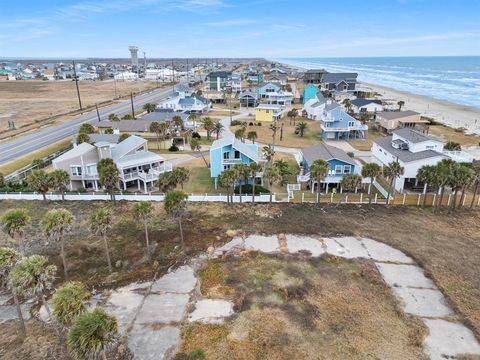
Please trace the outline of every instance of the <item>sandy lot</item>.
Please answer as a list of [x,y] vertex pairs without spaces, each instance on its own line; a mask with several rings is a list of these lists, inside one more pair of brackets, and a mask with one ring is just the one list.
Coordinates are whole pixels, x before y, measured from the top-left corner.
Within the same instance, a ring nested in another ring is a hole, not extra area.
[[367,83],[359,83],[357,90],[363,89],[377,92],[382,95],[382,100],[389,101],[394,104],[401,100],[405,102],[403,109],[416,111],[427,117],[432,118],[441,123],[454,128],[464,128],[467,134],[476,134],[480,135],[480,109],[472,107],[451,103],[447,101],[434,99],[426,96],[418,95],[381,86]]
[[[14,121],[17,128],[26,126],[30,124],[40,124],[45,122],[54,115],[66,114],[79,108],[75,82],[70,80],[62,81],[49,81],[34,80],[30,81],[0,81],[0,132],[7,130],[7,122],[9,118],[6,114],[11,114],[10,119]],[[80,81],[79,85],[83,108],[96,104],[115,99],[115,85],[113,79],[104,81]],[[127,96],[132,92],[136,93],[156,87],[156,82],[128,82],[116,81],[117,97]],[[68,119],[67,117],[56,120]]]

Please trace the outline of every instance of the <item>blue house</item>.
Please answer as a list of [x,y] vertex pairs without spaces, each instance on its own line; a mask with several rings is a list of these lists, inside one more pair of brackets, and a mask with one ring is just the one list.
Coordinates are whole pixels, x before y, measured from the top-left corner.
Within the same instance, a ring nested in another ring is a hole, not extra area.
[[319,91],[319,90],[315,85],[311,84],[308,84],[304,89],[302,94],[303,104],[304,104],[308,101],[316,98]]
[[267,83],[262,86],[258,88],[258,92],[259,98],[268,98],[270,93],[277,93],[281,90],[281,86],[274,83]]
[[301,172],[297,180],[302,183],[307,182],[312,190],[312,192],[317,184],[315,180],[310,178],[310,168],[313,162],[317,160],[323,160],[329,163],[329,168],[328,174],[320,186],[328,191],[329,185],[338,186],[344,176],[348,174],[361,173],[361,166],[354,161],[346,152],[333,146],[328,145],[324,143],[320,143],[311,147],[301,149],[300,160]]
[[211,165],[210,169],[211,175],[215,182],[215,188],[218,188],[218,177],[224,170],[229,169],[236,164],[249,164],[253,162],[259,163],[260,159],[258,152],[258,144],[246,144],[237,139],[233,136],[214,141],[210,149],[210,161]]
[[324,140],[338,140],[361,139],[365,139],[368,131],[368,126],[357,120],[342,110],[341,106],[337,103],[333,103],[325,106],[321,120],[322,138]]

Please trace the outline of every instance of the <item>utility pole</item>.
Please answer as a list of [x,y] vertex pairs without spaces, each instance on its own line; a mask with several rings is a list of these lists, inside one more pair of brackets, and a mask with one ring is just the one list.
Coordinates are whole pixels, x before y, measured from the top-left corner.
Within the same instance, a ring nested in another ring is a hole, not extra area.
[[99,111],[98,106],[99,105],[95,104],[97,116],[99,123],[101,121]]
[[116,82],[116,78],[115,76],[117,75],[114,75],[114,85],[115,99],[117,98],[117,89]]
[[189,67],[188,58],[186,59],[187,73],[187,85],[189,82]]
[[79,88],[77,75],[76,72],[76,68],[75,61],[73,61],[73,65],[74,75],[76,86],[77,93],[80,109],[81,110],[83,110],[81,100]]
[[130,95],[131,99],[131,105],[132,115],[133,119],[135,119],[134,106],[133,99],[133,95],[132,91]]

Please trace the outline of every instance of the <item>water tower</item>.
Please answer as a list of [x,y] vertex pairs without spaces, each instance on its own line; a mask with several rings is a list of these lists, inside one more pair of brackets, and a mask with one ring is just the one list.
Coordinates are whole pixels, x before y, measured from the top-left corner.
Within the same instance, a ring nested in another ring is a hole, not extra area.
[[138,68],[138,50],[139,50],[137,46],[129,46],[129,50],[131,54],[131,65]]

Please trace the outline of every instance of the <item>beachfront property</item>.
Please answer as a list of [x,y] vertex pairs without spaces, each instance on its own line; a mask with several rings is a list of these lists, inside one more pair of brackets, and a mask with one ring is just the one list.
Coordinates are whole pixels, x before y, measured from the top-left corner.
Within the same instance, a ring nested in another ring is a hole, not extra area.
[[259,104],[255,109],[255,120],[258,122],[271,122],[279,120],[283,115],[285,111],[282,107],[278,105],[268,104]]
[[241,107],[253,107],[257,106],[258,102],[258,93],[257,91],[249,90],[244,90],[239,94],[238,99]]
[[329,168],[327,175],[320,185],[322,189],[325,189],[325,192],[328,193],[330,185],[337,186],[345,175],[356,173],[361,175],[361,166],[344,151],[336,147],[328,145],[324,143],[320,143],[311,147],[301,149],[300,152],[299,162],[300,168],[300,175],[298,175],[297,180],[300,184],[307,184],[306,188],[312,189],[313,192],[318,185],[318,182],[310,177],[310,168],[313,162],[317,160],[323,160],[329,163]]
[[367,125],[363,124],[345,112],[338,103],[326,104],[320,122],[321,120],[322,140],[338,140],[361,139],[365,139],[367,135],[368,127]]
[[277,84],[283,87],[284,86],[287,84],[287,75],[284,73],[274,73],[270,72],[267,77],[267,80],[268,82]]
[[177,112],[181,112],[190,114],[192,113],[201,114],[209,110],[211,106],[211,104],[208,100],[203,97],[195,95],[187,85],[181,84],[175,87],[175,91],[174,95],[161,102],[158,106],[161,109],[170,109]]
[[355,89],[358,73],[324,73],[321,78],[320,83],[320,89],[323,90],[342,92],[350,91],[354,91]]
[[219,91],[230,90],[233,92],[239,92],[241,89],[241,74],[228,71],[215,71],[208,74],[207,78],[208,84],[207,89],[212,90]]
[[148,151],[148,141],[138,136],[132,135],[118,144],[114,141],[106,141],[106,138],[93,144],[87,143],[83,143],[77,146],[53,160],[52,163],[54,169],[61,169],[67,171],[70,177],[70,190],[82,188],[97,190],[103,189],[97,169],[97,164],[101,159],[110,158],[114,161],[119,171],[119,187],[125,190],[132,186],[147,193],[157,180],[160,174],[165,172],[172,171],[172,164],[166,161],[163,157],[158,154]]
[[[231,168],[236,164],[249,164],[253,162],[260,163],[261,159],[258,153],[258,144],[246,144],[232,136],[214,141],[210,149],[210,172],[215,184],[215,189],[218,189],[218,177],[223,171]],[[261,172],[254,181],[261,182]],[[248,183],[252,183],[252,179],[248,179]]]
[[317,92],[316,96],[313,98],[308,100],[304,105],[302,112],[302,116],[312,120],[321,120],[324,115],[324,111],[327,103],[331,103],[331,100],[327,99],[323,96],[321,92]]
[[264,99],[268,98],[270,94],[275,93],[279,93],[277,92],[281,91],[281,86],[277,84],[271,83],[267,83],[265,84],[264,84],[258,88],[258,95],[260,99]]
[[444,159],[451,159],[457,162],[467,163],[473,161],[473,158],[463,151],[448,151],[444,150],[444,141],[409,128],[400,128],[402,129],[393,130],[392,135],[374,140],[372,147],[372,161],[381,166],[385,166],[396,161],[404,168],[404,174],[395,180],[394,187],[396,191],[401,192],[405,190],[417,190],[419,184],[416,178],[419,169],[425,165],[434,165]]
[[327,73],[327,71],[323,69],[311,69],[306,71],[303,75],[303,81],[308,84],[320,84],[323,74]]
[[283,106],[292,104],[294,95],[293,93],[282,90],[282,87],[276,83],[270,82],[258,88],[258,97],[261,99],[265,99],[266,103],[269,104],[281,105]]
[[384,132],[390,134],[394,130],[400,128],[413,128],[428,124],[427,120],[422,119],[421,114],[414,111],[408,110],[406,111],[400,111],[384,112],[378,115],[376,119],[376,124],[379,129]]
[[358,99],[351,100],[351,110],[356,114],[361,114],[365,113],[370,114],[375,114],[383,111],[383,106],[381,100],[372,99],[356,98]]
[[310,100],[315,99],[319,91],[318,87],[312,84],[308,84],[303,90],[302,95],[302,103],[304,104]]

